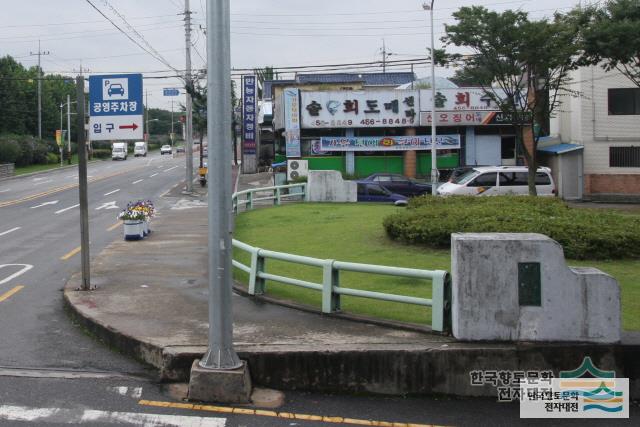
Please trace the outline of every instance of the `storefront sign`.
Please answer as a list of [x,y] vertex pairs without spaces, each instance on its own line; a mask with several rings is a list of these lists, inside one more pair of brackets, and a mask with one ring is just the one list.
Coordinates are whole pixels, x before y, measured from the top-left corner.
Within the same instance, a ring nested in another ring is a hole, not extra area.
[[286,157],[301,157],[300,136],[300,110],[299,106],[300,100],[300,94],[298,89],[292,88],[288,88],[283,90],[284,106],[284,112],[285,130],[284,134],[285,138],[286,152]]
[[379,91],[336,91],[314,92],[302,92],[302,99],[301,116],[302,128],[356,128],[379,127],[410,127],[418,125],[418,116],[419,106],[418,91],[404,90],[381,90]]
[[[427,150],[431,149],[431,136],[388,136],[384,137],[322,137],[320,140],[320,149],[323,151],[394,151],[419,150]],[[460,149],[460,135],[438,135],[436,138],[436,149]]]
[[253,75],[242,76],[242,90],[243,96],[242,100],[243,110],[243,143],[242,141],[243,153],[246,155],[256,155],[256,140],[257,124],[256,116],[257,118],[256,100],[257,96],[256,89],[256,77]]
[[[473,112],[453,111],[437,111],[436,114],[437,119],[436,126],[469,126],[492,125],[511,125],[513,121],[511,115],[500,112],[477,111]],[[427,126],[431,125],[431,112],[423,112],[420,113],[420,125]]]
[[[435,104],[436,110],[449,111],[499,111],[499,107],[489,95],[481,88],[454,88],[450,89],[437,89],[435,99]],[[432,90],[420,90],[420,112],[431,111],[432,107]],[[496,94],[500,95],[503,91],[495,90]]]

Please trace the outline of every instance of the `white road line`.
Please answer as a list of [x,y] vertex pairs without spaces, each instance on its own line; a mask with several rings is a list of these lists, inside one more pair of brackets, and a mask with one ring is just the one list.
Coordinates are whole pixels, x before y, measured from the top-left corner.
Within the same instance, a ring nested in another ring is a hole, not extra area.
[[64,212],[70,210],[79,206],[79,204],[77,204],[63,209],[61,209],[55,212],[55,214],[59,214]]
[[132,183],[132,184],[136,184],[144,180],[145,179],[141,179],[137,180],[133,182]]
[[151,178],[155,176],[159,174],[157,173],[153,173],[155,174],[150,175],[150,179]]
[[115,193],[121,190],[119,189],[115,189],[117,190],[114,190],[110,192],[104,194],[104,196],[107,196]]
[[44,203],[37,205],[31,207],[31,209],[33,209],[48,205],[54,205],[58,203],[60,201],[56,200],[54,201],[44,202]]
[[164,170],[164,172],[167,172],[179,167],[177,164],[176,166],[174,166],[170,168]]
[[105,209],[109,210],[110,209],[118,209],[118,206],[117,206],[115,201],[111,201],[111,202],[104,203],[95,209],[96,210],[100,210]]
[[25,264],[2,264],[4,265],[0,265],[0,269],[7,267],[20,266],[24,267],[23,268],[17,272],[7,277],[2,280],[0,280],[0,285],[1,285],[8,282],[13,279],[23,274],[33,268],[33,265]]
[[12,189],[3,189],[5,190],[0,190],[0,193],[4,193],[9,191]]
[[34,186],[43,184],[53,182],[53,180],[45,180],[47,181],[42,181],[33,183],[32,185]]
[[168,415],[145,413],[104,411],[79,408],[75,409],[55,408],[33,408],[21,406],[2,405],[0,409],[0,420],[23,421],[40,424],[45,423],[92,425],[99,423],[118,425],[127,425],[157,427],[161,426],[174,427],[224,427],[226,423],[226,418]]
[[2,236],[18,230],[22,228],[20,227],[15,227],[11,229],[3,232],[1,234],[0,232],[0,236]]

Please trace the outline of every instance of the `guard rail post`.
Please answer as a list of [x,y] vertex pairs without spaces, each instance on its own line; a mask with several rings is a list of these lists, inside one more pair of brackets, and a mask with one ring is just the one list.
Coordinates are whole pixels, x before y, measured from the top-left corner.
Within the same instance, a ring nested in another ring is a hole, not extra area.
[[334,292],[334,287],[339,287],[339,270],[334,268],[334,260],[330,259],[324,261],[323,270],[322,308],[323,313],[331,313],[340,310],[341,306],[340,298],[340,294]]
[[249,283],[248,291],[250,295],[260,295],[264,294],[265,290],[265,280],[258,275],[264,271],[265,263],[265,259],[260,254],[261,248],[254,248],[251,252],[251,259]]
[[277,187],[275,190],[275,195],[274,204],[276,205],[280,205],[281,203],[281,191],[280,187]]
[[237,195],[236,197],[232,197],[232,203],[233,213],[237,215],[238,213],[238,200]]
[[253,192],[248,192],[247,195],[247,202],[245,205],[245,210],[252,210],[253,208]]
[[445,284],[447,273],[448,272],[439,270],[434,272],[434,276],[432,280],[432,319],[431,326],[433,331],[443,332],[445,328]]

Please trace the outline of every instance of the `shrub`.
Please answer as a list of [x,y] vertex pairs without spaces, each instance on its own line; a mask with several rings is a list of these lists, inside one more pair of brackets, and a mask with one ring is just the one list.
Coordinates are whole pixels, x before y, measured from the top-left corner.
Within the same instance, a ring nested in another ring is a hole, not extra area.
[[111,150],[102,148],[98,149],[94,148],[92,152],[92,156],[95,158],[100,159],[110,158],[111,156]]
[[387,234],[390,238],[409,243],[438,248],[450,248],[450,234],[458,232],[494,232],[539,233],[547,235],[561,244],[567,257],[574,259],[640,258],[640,216],[624,215],[607,211],[576,208],[569,208],[561,199],[521,196],[476,197],[470,196],[448,197],[422,197],[412,198],[407,209],[384,218],[383,224]]
[[47,153],[47,164],[55,164],[59,163],[59,156],[53,153]]
[[17,142],[8,138],[4,138],[0,140],[0,163],[15,163],[20,154],[20,148]]

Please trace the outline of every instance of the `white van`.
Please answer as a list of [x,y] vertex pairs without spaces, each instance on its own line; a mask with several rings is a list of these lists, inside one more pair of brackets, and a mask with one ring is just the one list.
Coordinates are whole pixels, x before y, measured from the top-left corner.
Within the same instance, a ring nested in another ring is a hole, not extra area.
[[146,157],[147,153],[147,143],[143,141],[139,141],[134,143],[134,157],[136,157],[141,156]]
[[114,142],[112,145],[112,160],[123,159],[121,160],[126,160],[127,158],[127,149],[128,151],[127,143],[123,142]]
[[[524,166],[484,166],[473,168],[449,182],[442,184],[437,190],[437,195],[480,195],[484,196],[501,195],[528,195],[528,168]],[[555,185],[548,167],[539,167],[536,173],[536,188],[538,196],[552,196],[556,194]]]

